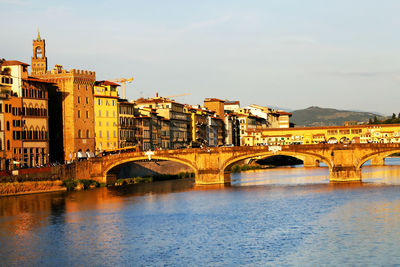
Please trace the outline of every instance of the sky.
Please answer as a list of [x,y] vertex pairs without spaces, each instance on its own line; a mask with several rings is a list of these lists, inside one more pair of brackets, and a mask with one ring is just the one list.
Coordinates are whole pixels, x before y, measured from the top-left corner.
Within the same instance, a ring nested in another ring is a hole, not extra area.
[[72,68],[95,71],[97,80],[134,77],[134,81],[127,85],[127,97],[132,100],[140,97],[167,96],[181,94],[191,94],[174,98],[179,102],[201,105],[206,97],[240,101],[242,106],[256,104],[294,110],[314,106],[351,110],[370,111],[388,115],[400,112],[400,15],[400,0],[338,0],[332,1],[310,0],[268,0],[252,1],[226,0],[180,1],[176,0],[106,1],[60,1],[0,0],[1,17],[3,29],[0,39],[0,57],[9,60],[19,60],[30,64],[32,53],[32,39],[36,38],[38,27],[42,38],[46,39],[46,54],[50,70],[58,63],[68,70]]

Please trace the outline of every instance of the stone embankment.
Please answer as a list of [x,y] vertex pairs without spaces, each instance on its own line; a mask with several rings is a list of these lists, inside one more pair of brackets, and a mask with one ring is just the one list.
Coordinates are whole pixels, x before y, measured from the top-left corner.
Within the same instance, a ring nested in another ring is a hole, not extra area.
[[[22,169],[12,172],[0,174],[0,196],[15,195],[47,192],[85,189],[103,186],[106,185],[89,179],[91,174],[87,172],[88,179],[75,179],[77,171],[82,171],[82,168],[77,169],[76,164],[70,164],[66,165],[60,165],[40,168]],[[181,174],[191,173],[192,170],[185,165],[169,161],[162,161],[154,162],[142,161],[128,164],[120,170],[119,178],[131,179],[127,182],[121,182],[128,185],[130,180],[137,182],[146,182],[160,180],[183,178],[191,176]],[[85,164],[83,161],[79,164]],[[143,177],[145,179],[137,179]]]

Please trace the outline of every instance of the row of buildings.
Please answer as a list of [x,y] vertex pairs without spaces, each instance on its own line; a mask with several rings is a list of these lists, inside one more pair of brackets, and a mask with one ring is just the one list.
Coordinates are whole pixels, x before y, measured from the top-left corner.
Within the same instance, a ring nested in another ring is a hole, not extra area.
[[44,165],[50,162],[68,162],[98,155],[105,151],[134,147],[142,151],[162,149],[176,149],[190,147],[223,146],[248,146],[302,144],[333,143],[400,143],[400,125],[357,125],[326,127],[296,128],[289,121],[290,113],[253,104],[242,108],[239,101],[230,101],[207,97],[201,105],[191,105],[180,103],[165,97],[140,98],[134,101],[120,98],[117,91],[119,84],[109,81],[97,81],[95,72],[71,69],[66,71],[60,64],[48,71],[45,49],[45,40],[38,35],[33,41],[33,55],[31,59],[31,73],[27,72],[30,65],[19,61],[0,61],[0,171],[24,167],[30,167]]
[[0,170],[9,170],[14,168],[40,166],[52,162],[67,162],[78,159],[94,156],[105,151],[134,146],[143,151],[161,149],[176,149],[190,147],[233,145],[245,145],[244,137],[254,130],[261,130],[273,127],[289,127],[289,113],[255,105],[241,109],[239,101],[228,101],[212,98],[205,99],[203,105],[194,106],[176,102],[172,99],[157,96],[152,98],[142,98],[132,101],[120,98],[117,91],[119,84],[109,81],[97,81],[95,72],[72,69],[66,70],[60,64],[48,71],[45,42],[39,35],[33,41],[33,54],[31,60],[31,72],[28,71],[29,64],[18,61],[0,60]]
[[364,144],[369,143],[400,143],[400,124],[382,124],[380,125],[353,125],[339,126],[292,128],[281,129],[277,128],[273,129],[253,130],[249,130],[246,135],[241,137],[245,146],[283,145],[310,144],[335,144],[339,143],[343,144],[358,143]]

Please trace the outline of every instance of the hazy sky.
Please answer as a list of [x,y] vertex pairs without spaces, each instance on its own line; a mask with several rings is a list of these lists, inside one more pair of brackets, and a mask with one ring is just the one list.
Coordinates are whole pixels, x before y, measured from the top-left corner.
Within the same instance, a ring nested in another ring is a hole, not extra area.
[[157,90],[163,96],[185,93],[192,95],[176,98],[177,101],[200,105],[206,96],[232,100],[240,100],[242,106],[252,103],[294,109],[304,108],[313,105],[343,109],[375,111],[387,114],[400,112],[400,1],[392,0],[379,1],[363,0],[313,0],[207,1],[153,1],[149,0],[133,1],[56,1],[0,0],[1,19],[3,28],[0,40],[0,56],[10,60],[15,59],[30,63],[32,52],[32,41],[39,26],[42,38],[46,39],[46,52],[50,69],[57,63],[69,68],[94,70],[99,80],[134,76],[135,81],[127,87],[127,96],[131,99],[154,96]]

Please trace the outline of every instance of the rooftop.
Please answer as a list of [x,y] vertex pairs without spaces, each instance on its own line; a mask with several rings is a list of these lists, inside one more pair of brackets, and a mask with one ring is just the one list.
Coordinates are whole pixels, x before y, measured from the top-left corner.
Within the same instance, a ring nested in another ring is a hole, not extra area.
[[220,99],[214,98],[205,98],[204,102],[225,102],[225,101]]
[[96,81],[95,83],[96,87],[98,85],[115,86],[120,86],[120,84],[105,80],[103,81]]
[[8,61],[4,61],[2,64],[2,66],[13,66],[17,65],[30,66],[29,64],[19,61],[15,60],[12,60]]

